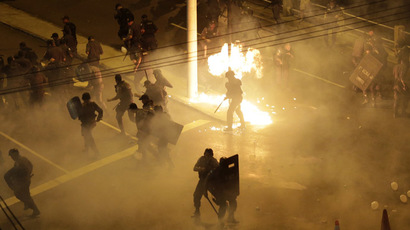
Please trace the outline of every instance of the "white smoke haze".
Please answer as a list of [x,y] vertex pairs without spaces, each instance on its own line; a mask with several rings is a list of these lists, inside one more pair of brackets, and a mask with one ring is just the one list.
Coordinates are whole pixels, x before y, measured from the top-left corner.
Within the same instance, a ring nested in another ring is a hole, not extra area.
[[[21,218],[24,226],[37,226],[41,229],[205,229],[206,224],[211,224],[210,229],[218,229],[217,218],[206,199],[202,199],[201,214],[202,226],[195,225],[190,216],[194,210],[192,197],[198,178],[192,169],[197,159],[202,155],[205,148],[213,148],[216,158],[239,154],[241,186],[236,217],[240,222],[237,229],[297,229],[301,230],[322,229],[333,229],[335,219],[340,221],[342,229],[376,229],[380,228],[381,210],[387,205],[392,229],[406,230],[410,224],[408,205],[400,203],[398,196],[410,189],[408,166],[410,162],[407,129],[409,123],[408,119],[386,120],[393,113],[390,104],[376,108],[360,107],[361,97],[348,89],[327,84],[291,70],[291,92],[274,88],[273,55],[278,46],[260,49],[264,65],[262,79],[243,77],[243,88],[246,95],[253,99],[264,98],[265,103],[275,107],[276,115],[272,115],[274,124],[256,132],[251,127],[241,135],[233,135],[211,130],[212,126],[223,126],[216,121],[182,135],[176,146],[170,145],[170,154],[175,166],[172,170],[165,164],[160,164],[151,153],[144,164],[132,155],[33,196],[42,213],[40,218],[26,220],[21,202],[10,207]],[[93,162],[83,151],[83,140],[80,133],[80,122],[71,120],[64,105],[49,102],[40,110],[24,110],[3,115],[0,119],[0,130],[14,138],[56,164],[69,171],[83,167]],[[346,86],[349,78],[342,73],[350,69],[350,48],[353,43],[344,42],[346,35],[337,37],[346,48],[341,55],[323,55],[334,51],[323,47],[323,38],[291,43],[296,56],[291,69],[299,69]],[[1,136],[0,143],[4,161],[0,166],[1,175],[14,164],[6,152],[15,147],[35,165],[31,188],[41,185],[65,173]],[[93,132],[102,159],[136,145],[133,139],[120,137],[116,131],[99,123]],[[200,91],[212,90],[223,94],[225,79],[213,78],[207,71],[207,66],[205,61],[199,63]],[[185,125],[195,120],[210,118],[198,113],[186,114],[187,108],[171,100],[168,106],[172,120]],[[160,68],[165,74],[176,76],[177,82],[171,82],[178,89],[167,89],[170,94],[175,90],[185,90],[185,66],[181,64]],[[105,79],[104,99],[114,96],[114,82],[112,76]],[[184,49],[171,49],[157,53],[153,60],[174,55],[182,54]],[[104,117],[104,121],[116,126],[113,101]],[[123,120],[127,132],[134,137],[137,130],[134,124],[124,115]],[[4,198],[12,197],[12,193],[1,180],[0,193]],[[399,192],[392,191],[389,184],[395,180],[399,185]],[[375,211],[370,208],[371,201],[379,201],[380,207]],[[0,215],[0,227],[8,226],[4,215]],[[78,90],[70,96],[80,95],[84,90]],[[126,75],[131,81],[133,75]],[[149,69],[149,78],[153,79]]]

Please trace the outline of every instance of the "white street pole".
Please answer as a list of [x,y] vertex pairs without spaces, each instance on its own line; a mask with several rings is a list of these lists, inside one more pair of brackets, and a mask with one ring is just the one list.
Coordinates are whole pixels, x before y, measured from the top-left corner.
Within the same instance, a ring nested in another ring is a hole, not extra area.
[[187,26],[188,32],[188,97],[191,98],[196,97],[198,93],[197,60],[197,0],[188,0],[187,11],[187,20],[188,22]]

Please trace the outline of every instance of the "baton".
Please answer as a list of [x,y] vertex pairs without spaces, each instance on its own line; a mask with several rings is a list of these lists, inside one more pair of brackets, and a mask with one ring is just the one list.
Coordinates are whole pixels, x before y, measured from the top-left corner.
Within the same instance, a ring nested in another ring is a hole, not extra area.
[[227,98],[224,98],[224,99],[218,106],[214,112],[215,113],[216,113],[222,104]]
[[213,209],[217,215],[218,217],[219,215],[219,214],[214,206],[210,200],[208,196],[205,196],[206,198],[209,202]]
[[129,52],[127,48],[127,51],[123,59],[123,62],[125,60],[128,55]]

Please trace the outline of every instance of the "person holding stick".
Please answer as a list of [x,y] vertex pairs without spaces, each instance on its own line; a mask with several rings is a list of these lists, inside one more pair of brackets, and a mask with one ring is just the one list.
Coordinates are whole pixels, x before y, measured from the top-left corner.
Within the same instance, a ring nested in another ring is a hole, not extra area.
[[245,122],[243,114],[241,108],[241,103],[243,99],[243,95],[242,97],[243,92],[241,88],[242,83],[240,79],[235,78],[235,74],[231,69],[226,73],[225,77],[229,80],[228,81],[225,85],[225,86],[227,90],[225,99],[230,99],[230,104],[227,113],[227,127],[224,131],[232,131],[233,118],[233,114],[235,111],[240,120],[241,124],[240,128],[244,129],[245,127]]

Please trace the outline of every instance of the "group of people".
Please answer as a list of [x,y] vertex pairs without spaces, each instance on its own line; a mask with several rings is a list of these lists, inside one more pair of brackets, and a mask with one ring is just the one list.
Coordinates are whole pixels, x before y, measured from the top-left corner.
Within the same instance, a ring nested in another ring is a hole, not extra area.
[[[7,64],[1,56],[0,59],[0,88],[4,93],[4,100],[0,100],[0,106],[15,111],[27,106],[43,106],[47,91],[59,103],[66,102],[71,93],[72,87],[72,76],[76,73],[80,79],[89,81],[89,85],[93,95],[102,102],[102,88],[103,88],[99,63],[100,57],[103,53],[103,49],[93,36],[89,36],[85,52],[88,57],[84,58],[77,53],[77,41],[76,28],[75,24],[70,21],[68,15],[62,18],[63,24],[62,35],[61,39],[58,33],[52,33],[51,39],[47,41],[47,49],[43,56],[39,57],[24,41],[19,44],[19,50],[17,54],[7,58]],[[79,60],[81,64],[77,67],[72,64],[74,59]]]
[[141,61],[142,51],[150,51],[155,50],[158,46],[157,40],[155,35],[158,31],[158,27],[154,23],[153,21],[149,20],[147,15],[145,14],[141,16],[141,22],[139,23],[135,21],[134,15],[129,9],[125,8],[120,4],[116,4],[115,8],[117,13],[113,17],[117,22],[119,26],[118,36],[124,43],[124,47],[125,47],[130,58],[136,66],[135,69],[136,70]]
[[239,178],[229,172],[229,164],[226,157],[221,157],[219,161],[214,158],[214,154],[212,148],[206,148],[203,155],[199,158],[194,166],[193,170],[198,172],[199,181],[198,182],[193,195],[193,200],[195,209],[193,217],[198,219],[200,216],[201,199],[204,195],[210,202],[208,195],[208,190],[214,197],[213,201],[220,207],[217,213],[219,221],[222,223],[228,208],[228,214],[227,223],[238,223],[234,214],[237,208],[237,203],[236,199],[239,194],[239,183],[232,178]]
[[309,14],[311,11],[311,1],[309,0],[299,0],[301,1],[293,0],[273,0],[264,8],[270,7],[272,11],[273,17],[274,20],[276,24],[278,24],[282,22],[281,14],[283,14],[283,16],[288,16],[295,15],[295,13],[294,9],[298,9],[299,11],[299,15],[300,21],[304,19],[306,14]]
[[355,69],[366,54],[367,56],[369,54],[373,57],[380,63],[381,67],[377,74],[375,75],[367,89],[363,91],[363,95],[364,99],[362,104],[366,104],[370,103],[373,108],[376,104],[377,100],[382,98],[382,89],[386,88],[386,84],[388,77],[393,75],[394,113],[394,117],[407,116],[406,113],[407,106],[409,99],[408,86],[410,82],[408,70],[409,62],[409,56],[410,52],[405,39],[400,39],[395,46],[395,52],[397,63],[394,65],[392,73],[389,73],[388,62],[388,54],[383,44],[382,38],[371,28],[367,33],[357,39],[356,40],[353,47],[352,58],[352,64]]
[[[164,120],[172,120],[167,112],[166,101],[166,84],[160,79],[165,79],[158,68],[154,72],[154,76],[158,76],[156,82],[152,84],[148,79],[145,83],[146,90],[143,95],[134,94],[129,83],[124,80],[120,74],[115,74],[115,96],[107,99],[107,102],[119,101],[115,108],[117,124],[122,135],[126,135],[123,119],[124,114],[127,113],[131,121],[136,123],[138,131],[137,135],[138,139],[138,150],[145,158],[149,151],[153,154],[160,160],[165,160],[172,167],[172,163],[167,152],[168,141],[165,136],[157,135],[157,150],[152,150],[151,145],[153,141],[152,135],[158,134],[156,128],[158,124],[162,124]],[[83,102],[79,114],[79,120],[81,121],[82,133],[84,139],[86,152],[90,147],[94,152],[94,156],[98,158],[99,152],[91,133],[92,129],[96,126],[96,122],[100,121],[103,116],[103,110],[99,107],[97,103],[91,101],[91,95],[87,92],[82,95]],[[134,101],[134,97],[138,97],[143,105],[141,109],[137,105]],[[159,129],[164,128],[163,126],[159,125]],[[167,130],[161,130],[164,132]]]

